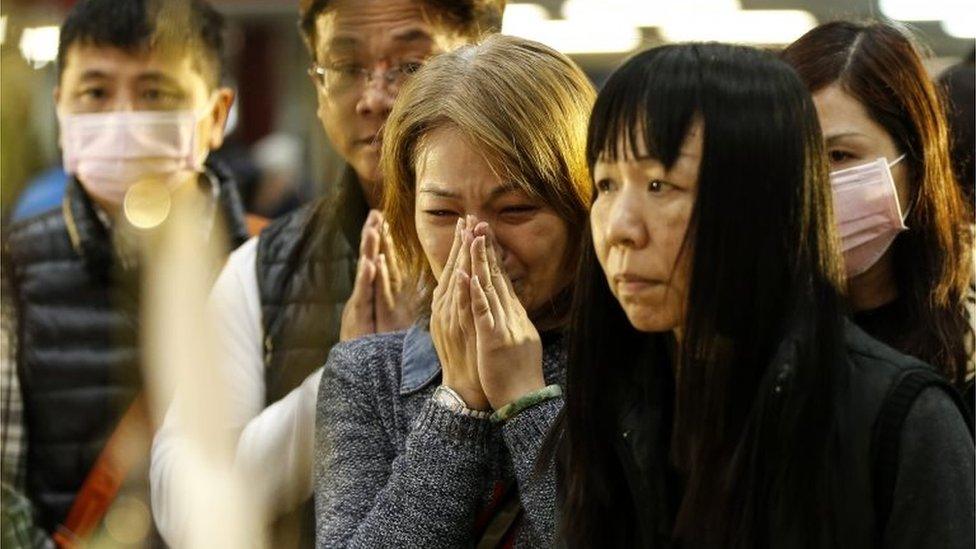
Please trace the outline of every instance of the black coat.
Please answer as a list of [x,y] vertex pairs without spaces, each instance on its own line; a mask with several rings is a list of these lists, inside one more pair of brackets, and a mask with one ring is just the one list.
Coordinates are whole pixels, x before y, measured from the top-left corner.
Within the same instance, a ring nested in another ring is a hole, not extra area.
[[[76,494],[111,433],[143,385],[139,354],[139,297],[137,269],[125,270],[118,263],[109,230],[98,219],[94,205],[75,179],[68,182],[62,208],[21,221],[10,228],[4,252],[17,314],[16,362],[23,395],[28,447],[26,478],[28,494],[37,508],[39,524],[50,533],[65,519]],[[220,185],[218,215],[234,248],[247,238],[244,214],[233,180],[218,166],[208,165]]]
[[[852,323],[845,322],[844,335],[850,384],[838,397],[839,415],[845,424],[842,442],[848,446],[847,478],[845,508],[857,512],[853,530],[848,532],[845,546],[862,548],[900,546],[972,547],[974,543],[973,518],[973,440],[966,430],[964,415],[968,413],[951,394],[939,392],[943,389],[953,391],[948,385],[934,392],[921,394],[911,409],[924,408],[930,412],[925,418],[937,420],[921,427],[909,417],[901,433],[901,442],[936,443],[943,450],[933,449],[923,460],[925,467],[942,468],[936,472],[922,470],[916,461],[909,465],[905,476],[898,475],[890,524],[883,524],[875,504],[893,504],[878,501],[874,489],[878,462],[873,452],[875,426],[882,404],[899,375],[909,369],[930,368],[913,357],[903,355],[873,339]],[[630,398],[622,409],[615,449],[629,493],[622,496],[630,499],[637,520],[638,538],[632,546],[666,548],[676,546],[671,540],[675,517],[683,495],[683,478],[670,464],[669,455],[673,401],[673,382],[659,379],[655,385],[660,392],[655,398]],[[788,341],[779,348],[771,367],[776,372],[785,371],[796,355],[797,347]],[[910,499],[916,496],[930,503],[933,492],[941,502],[927,509]],[[940,453],[953,454],[957,463],[943,463]],[[934,487],[925,484],[949,478],[958,480]],[[919,508],[939,519],[936,523],[916,512]],[[898,465],[900,469],[910,457],[902,455]],[[668,375],[660,369],[655,369],[662,378]],[[969,463],[963,467],[958,467],[960,461]]]

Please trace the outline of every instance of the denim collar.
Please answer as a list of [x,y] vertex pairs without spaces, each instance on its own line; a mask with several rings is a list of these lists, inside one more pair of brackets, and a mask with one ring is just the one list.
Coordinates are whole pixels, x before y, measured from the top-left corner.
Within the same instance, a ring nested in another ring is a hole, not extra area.
[[400,394],[404,396],[417,392],[431,383],[441,372],[440,363],[429,331],[426,322],[414,324],[405,334],[401,361],[402,369],[400,388]]

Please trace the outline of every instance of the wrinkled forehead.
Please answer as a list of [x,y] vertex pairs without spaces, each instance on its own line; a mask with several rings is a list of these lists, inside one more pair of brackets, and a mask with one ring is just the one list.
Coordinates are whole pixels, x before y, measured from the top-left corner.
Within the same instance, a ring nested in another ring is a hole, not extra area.
[[348,53],[369,54],[377,57],[395,55],[402,51],[414,52],[419,49],[428,52],[444,49],[446,42],[450,41],[450,34],[445,25],[436,23],[426,8],[419,2],[407,0],[384,1],[370,0],[342,0],[336,2],[316,19],[316,54],[321,59],[324,55]]
[[450,125],[445,125],[423,135],[417,143],[414,162],[417,175],[417,196],[465,199],[480,203],[488,203],[512,193],[533,196],[538,194],[514,169],[498,159],[497,155],[491,153],[491,147]]

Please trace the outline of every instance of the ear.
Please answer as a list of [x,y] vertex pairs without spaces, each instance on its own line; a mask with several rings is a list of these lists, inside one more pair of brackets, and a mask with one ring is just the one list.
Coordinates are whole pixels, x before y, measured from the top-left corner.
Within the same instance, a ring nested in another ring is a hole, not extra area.
[[212,118],[212,130],[210,135],[209,146],[210,150],[215,150],[223,144],[226,129],[226,125],[231,107],[235,99],[235,92],[231,88],[224,87],[216,89],[216,100],[210,115]]

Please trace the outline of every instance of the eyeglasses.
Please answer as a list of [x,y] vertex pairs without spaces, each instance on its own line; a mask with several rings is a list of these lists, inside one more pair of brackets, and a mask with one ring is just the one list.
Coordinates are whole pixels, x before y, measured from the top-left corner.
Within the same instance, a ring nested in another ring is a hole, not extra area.
[[408,62],[393,67],[384,71],[376,71],[354,64],[347,64],[323,65],[314,64],[309,68],[308,72],[325,93],[336,95],[345,94],[354,91],[361,91],[379,74],[388,91],[396,91],[415,73],[421,68],[422,63],[416,62]]

